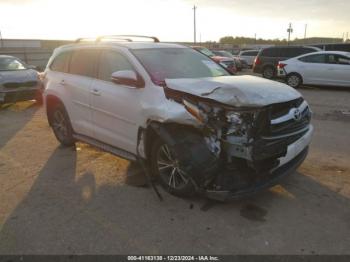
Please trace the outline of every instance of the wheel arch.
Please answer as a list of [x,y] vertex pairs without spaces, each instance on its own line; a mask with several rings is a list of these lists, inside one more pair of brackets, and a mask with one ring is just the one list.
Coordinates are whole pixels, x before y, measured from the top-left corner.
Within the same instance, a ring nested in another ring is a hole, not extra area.
[[179,129],[183,130],[185,129],[192,132],[201,133],[198,129],[194,127],[189,125],[181,124],[174,122],[162,122],[151,120],[150,119],[147,123],[147,127],[143,130],[144,134],[144,151],[146,159],[150,159],[152,147],[157,138],[160,138],[168,142],[172,137],[172,133],[174,129]]
[[62,100],[56,96],[54,95],[47,95],[45,99],[46,111],[48,122],[51,127],[52,119],[52,112],[54,108],[57,104],[61,104],[65,109],[66,111],[66,108]]

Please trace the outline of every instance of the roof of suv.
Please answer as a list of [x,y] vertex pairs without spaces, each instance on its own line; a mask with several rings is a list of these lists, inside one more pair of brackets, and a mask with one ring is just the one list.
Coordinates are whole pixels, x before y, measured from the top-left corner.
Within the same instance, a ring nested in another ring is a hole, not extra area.
[[91,41],[87,41],[85,42],[73,43],[59,47],[59,49],[64,49],[68,48],[81,47],[103,46],[111,46],[111,47],[115,46],[124,47],[130,49],[143,49],[162,48],[187,48],[186,46],[177,44],[164,43],[144,42],[130,42],[124,41],[126,42],[120,41],[105,41],[97,42]]

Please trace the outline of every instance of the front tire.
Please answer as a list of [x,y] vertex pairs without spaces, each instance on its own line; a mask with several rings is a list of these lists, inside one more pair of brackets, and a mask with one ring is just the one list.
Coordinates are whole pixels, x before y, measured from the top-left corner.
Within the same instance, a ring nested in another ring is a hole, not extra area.
[[294,88],[297,88],[301,86],[299,85],[301,85],[303,81],[301,76],[297,74],[289,74],[286,79],[286,83],[290,86]]
[[54,108],[51,113],[51,125],[55,135],[57,139],[61,144],[62,145],[66,147],[72,146],[76,143],[73,137],[73,130],[67,113],[63,105],[61,104],[57,104]]
[[168,192],[174,195],[182,197],[186,197],[195,194],[195,188],[188,175],[183,171],[179,165],[179,162],[176,158],[174,153],[168,145],[159,138],[158,138],[153,145],[151,155],[151,167],[153,174],[155,174],[163,188]]

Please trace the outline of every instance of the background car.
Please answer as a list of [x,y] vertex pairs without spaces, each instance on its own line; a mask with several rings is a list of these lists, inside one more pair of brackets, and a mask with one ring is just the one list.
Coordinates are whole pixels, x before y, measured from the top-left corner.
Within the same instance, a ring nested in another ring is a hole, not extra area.
[[190,47],[205,55],[209,57],[217,63],[224,67],[227,70],[232,74],[235,74],[237,71],[236,63],[234,59],[226,57],[220,56],[218,56],[215,54],[210,50],[204,47],[200,46],[192,46]]
[[16,57],[4,55],[0,55],[0,104],[11,102],[15,102],[20,101],[36,99],[38,103],[42,103],[42,90],[43,90],[39,75],[34,66],[29,66]]
[[273,47],[266,48],[261,50],[256,57],[254,62],[253,69],[254,73],[262,74],[264,78],[271,79],[276,76],[276,69],[278,62],[286,59],[299,56],[303,54],[319,51],[322,51],[319,48],[310,46],[277,46]]
[[235,65],[237,69],[237,71],[241,71],[243,69],[243,65],[240,59],[234,56],[229,52],[224,50],[210,50],[217,56],[226,57],[234,60],[235,61]]
[[283,61],[279,62],[277,69],[277,73],[279,77],[285,77],[287,84],[295,88],[299,87],[302,84],[309,84],[333,86],[345,86],[350,87],[350,52],[328,51],[321,51],[303,55]]
[[238,55],[238,57],[241,61],[242,60],[246,61],[247,65],[252,68],[255,58],[257,55],[259,51],[257,50],[243,50],[245,51],[241,51]]

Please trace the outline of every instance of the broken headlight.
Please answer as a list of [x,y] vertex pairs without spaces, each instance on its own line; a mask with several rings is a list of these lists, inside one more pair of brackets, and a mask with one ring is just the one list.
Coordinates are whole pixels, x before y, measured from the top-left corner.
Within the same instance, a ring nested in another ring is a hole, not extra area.
[[242,136],[247,135],[247,134],[249,130],[252,126],[254,122],[255,116],[255,112],[248,112],[244,111],[244,112],[243,112],[230,111],[226,112],[226,118],[228,126],[227,129],[226,135],[231,135]]

